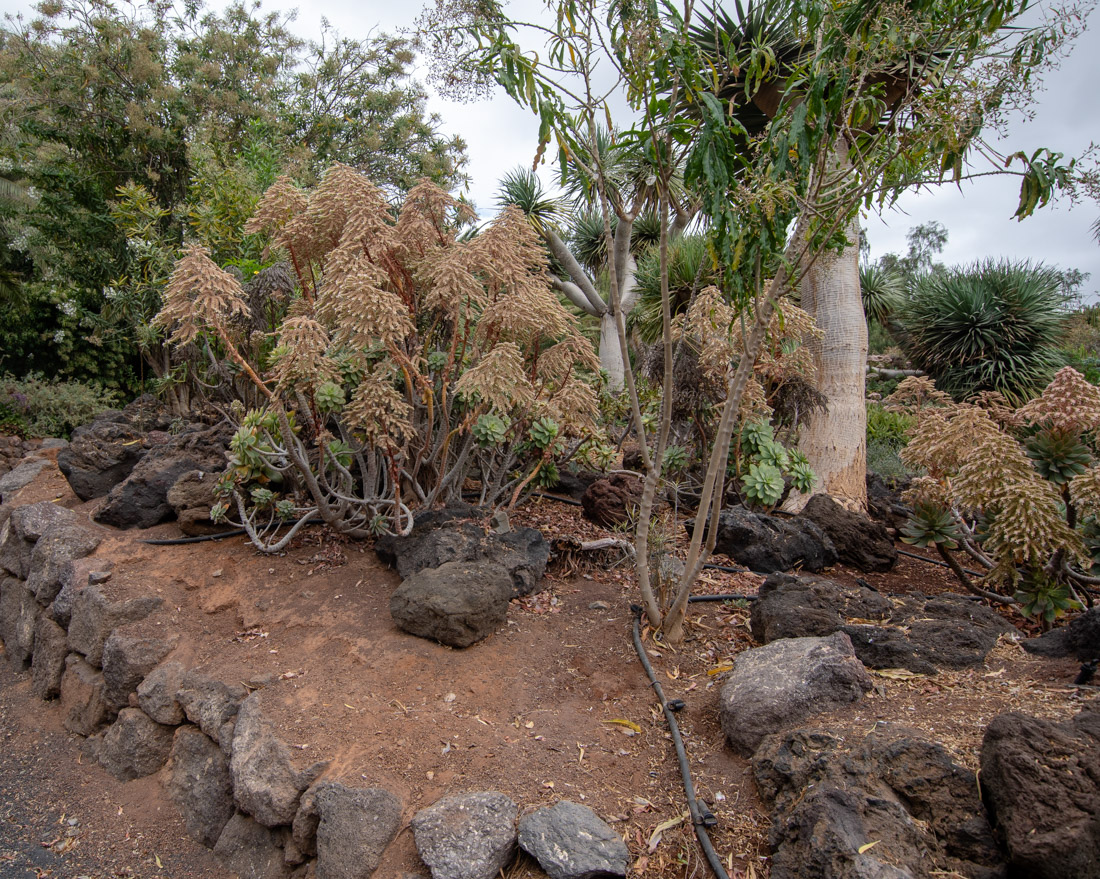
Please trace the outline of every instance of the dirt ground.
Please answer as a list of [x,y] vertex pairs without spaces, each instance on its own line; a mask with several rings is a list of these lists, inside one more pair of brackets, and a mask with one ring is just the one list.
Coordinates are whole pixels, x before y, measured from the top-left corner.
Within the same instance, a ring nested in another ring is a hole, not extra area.
[[[632,647],[630,604],[637,601],[629,567],[613,554],[553,560],[542,594],[513,603],[505,628],[467,650],[454,650],[402,633],[391,621],[387,604],[399,577],[379,563],[370,547],[314,528],[278,556],[261,556],[242,538],[180,546],[150,546],[141,539],[179,536],[170,523],[145,532],[108,530],[96,554],[116,561],[106,588],[114,596],[156,594],[164,598],[163,624],[181,637],[173,658],[219,679],[262,690],[263,705],[305,765],[329,760],[326,776],[386,787],[402,799],[405,820],[446,793],[501,790],[527,810],[565,798],[588,805],[620,831],[630,847],[634,877],[709,876],[688,821],[666,827],[687,810],[668,729]],[[208,851],[189,839],[157,776],[122,784],[82,755],[82,740],[61,728],[59,708],[31,697],[29,675],[0,663],[0,877],[221,877],[227,874]],[[767,815],[757,799],[748,764],[725,746],[717,720],[718,690],[733,655],[752,645],[745,603],[693,603],[687,644],[674,651],[646,636],[646,646],[668,698],[683,698],[688,705],[679,716],[698,790],[720,821],[711,838],[733,877],[767,877]],[[877,726],[914,727],[946,744],[962,762],[976,767],[982,733],[992,716],[1012,708],[1052,717],[1070,717],[1097,691],[1072,687],[1075,663],[1036,659],[1005,637],[981,669],[925,676],[877,674],[877,689],[858,705],[818,721],[860,737]],[[905,558],[890,575],[862,575],[838,567],[830,574],[849,582],[863,576],[882,592],[938,592],[951,589],[945,571]],[[512,522],[540,527],[548,537],[609,535],[581,518],[578,508],[543,499],[515,511]],[[407,825],[387,851],[376,877],[426,876]],[[22,491],[18,503],[49,499],[89,514],[97,503],[80,504],[55,469]],[[714,594],[755,592],[758,576],[709,571],[701,588]],[[544,875],[525,858],[510,868],[511,879]]]

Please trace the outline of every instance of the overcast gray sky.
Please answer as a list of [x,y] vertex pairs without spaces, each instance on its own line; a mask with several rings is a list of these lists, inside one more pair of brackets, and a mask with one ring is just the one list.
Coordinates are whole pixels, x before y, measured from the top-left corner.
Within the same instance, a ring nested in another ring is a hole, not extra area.
[[[1100,213],[1100,204],[1048,206],[1021,223],[1013,219],[1019,184],[1013,177],[987,178],[965,184],[962,189],[947,185],[908,194],[881,218],[873,214],[864,219],[874,258],[888,251],[905,252],[907,230],[920,223],[936,219],[949,229],[949,242],[941,259],[950,265],[988,257],[1027,259],[1091,273],[1083,292],[1094,294],[1100,290],[1100,249],[1088,230]],[[1033,121],[1016,123],[1007,142],[998,146],[1003,153],[1023,150],[1029,154],[1041,145],[1071,155],[1081,153],[1093,140],[1100,140],[1100,22],[1097,18],[1059,70],[1048,76]],[[461,135],[468,144],[471,199],[484,217],[493,214],[497,180],[508,170],[531,163],[536,145],[537,120],[500,93],[490,100],[469,104],[450,103],[432,94],[429,107],[441,116],[445,133]],[[304,37],[317,37],[323,16],[343,34],[363,38],[373,29],[391,31],[411,27],[422,6],[422,0],[383,3],[378,0],[315,0],[311,4],[289,0],[264,0],[264,9],[299,10],[293,29]],[[31,3],[23,0],[0,0],[0,13],[30,12]],[[537,0],[524,0],[509,5],[529,10],[539,6]],[[208,5],[223,6],[221,0],[213,0]]]

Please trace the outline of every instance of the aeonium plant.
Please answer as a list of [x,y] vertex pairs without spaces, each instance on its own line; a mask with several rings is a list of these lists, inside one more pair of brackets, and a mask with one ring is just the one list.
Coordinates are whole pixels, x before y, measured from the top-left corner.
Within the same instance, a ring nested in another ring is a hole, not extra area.
[[[997,394],[988,392],[964,403],[955,403],[927,378],[907,377],[886,403],[917,418],[911,440],[901,455],[906,464],[924,471],[906,495],[914,510],[902,539],[919,546],[934,546],[965,588],[994,602],[1014,605],[1047,627],[1066,612],[1093,601],[1093,591],[1100,581],[1095,569],[1098,555],[1088,544],[1100,516],[1100,466],[1096,462],[1096,433],[1100,425],[1100,390],[1070,367],[1064,367],[1038,397],[1014,409]],[[977,581],[967,574],[956,555],[961,552],[985,572]]]
[[309,194],[281,178],[263,197],[247,230],[267,235],[294,268],[298,285],[268,360],[253,363],[231,332],[231,322],[249,309],[239,283],[197,246],[189,249],[172,274],[157,323],[171,330],[173,344],[186,344],[201,336],[259,391],[263,407],[249,412],[239,403],[230,410],[238,425],[215,513],[237,516],[261,550],[280,550],[308,518],[315,517],[352,537],[411,529],[413,510],[455,500],[472,488],[481,504],[514,503],[526,488],[551,479],[559,460],[595,437],[597,358],[551,288],[544,249],[520,213],[508,209],[477,234],[459,239],[469,209],[431,182],[416,186],[396,211],[364,176],[348,166],[335,165]]

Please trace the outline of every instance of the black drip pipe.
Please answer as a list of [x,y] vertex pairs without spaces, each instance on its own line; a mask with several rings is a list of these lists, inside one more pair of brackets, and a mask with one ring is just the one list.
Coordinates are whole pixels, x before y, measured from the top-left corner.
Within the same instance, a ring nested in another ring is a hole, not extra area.
[[697,799],[686,752],[674,713],[685,706],[682,700],[667,701],[660,683],[657,679],[642,645],[640,635],[640,621],[642,610],[640,606],[632,605],[633,618],[632,631],[635,650],[658,697],[672,736],[683,781],[694,831],[714,874],[720,879],[730,879],[710,840],[707,828],[717,824],[717,819],[703,800]]
[[224,532],[198,536],[182,538],[160,539],[148,539],[137,541],[148,545],[161,546],[183,545],[209,541],[220,540],[243,535],[247,533],[245,529],[240,528]]
[[[928,563],[943,567],[950,567],[947,563],[941,560],[929,558],[925,556],[904,550],[898,549],[897,552],[901,555]],[[983,573],[969,569],[963,568],[964,573],[973,576],[982,577],[986,576]]]
[[703,594],[689,597],[688,603],[726,601],[754,601],[759,597],[754,594],[728,594]]
[[[158,539],[146,539],[137,542],[149,545],[161,546],[184,545],[225,539],[248,534],[245,528],[240,528],[213,534],[182,538]],[[306,525],[325,525],[324,519],[314,517],[307,520]],[[289,522],[285,524],[289,526],[297,523]]]
[[750,572],[750,569],[740,566],[732,566],[709,563],[705,563],[703,566],[704,569],[713,570],[730,573],[745,573]]

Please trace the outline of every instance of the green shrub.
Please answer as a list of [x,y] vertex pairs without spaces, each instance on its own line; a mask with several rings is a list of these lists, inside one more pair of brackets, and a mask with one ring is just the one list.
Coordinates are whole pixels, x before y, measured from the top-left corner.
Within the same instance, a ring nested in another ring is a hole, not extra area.
[[[704,237],[696,234],[670,238],[668,252],[668,278],[671,310],[674,317],[687,307],[693,292],[718,282],[718,275],[712,268]],[[659,252],[652,248],[639,258],[636,277],[637,289],[637,302],[628,317],[628,324],[647,345],[660,340],[662,331],[661,302],[661,280]]]
[[118,400],[115,393],[96,386],[76,381],[47,380],[40,374],[31,374],[20,381],[7,374],[0,381],[0,426],[5,422],[5,412],[12,413],[14,424],[21,424],[26,435],[38,437],[68,437],[75,428],[89,422],[99,413],[116,405]]
[[913,472],[907,467],[901,459],[899,446],[889,441],[869,439],[867,445],[867,469],[881,477],[888,483],[894,483],[912,476]]
[[901,412],[890,411],[881,405],[873,402],[867,404],[867,468],[888,481],[902,479],[914,474],[901,460],[900,453],[907,443],[909,433],[916,423],[914,418]]
[[901,342],[913,365],[931,375],[939,388],[960,400],[982,391],[993,389],[1017,404],[1043,389],[1061,360],[1057,349],[1066,319],[1065,300],[1058,271],[1028,262],[986,261],[970,267],[918,277],[898,314]]
[[867,434],[868,442],[876,440],[892,444],[899,448],[903,447],[908,441],[908,435],[915,424],[915,419],[905,413],[892,411],[874,402],[867,404]]

